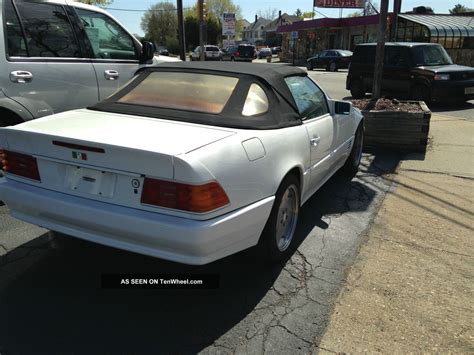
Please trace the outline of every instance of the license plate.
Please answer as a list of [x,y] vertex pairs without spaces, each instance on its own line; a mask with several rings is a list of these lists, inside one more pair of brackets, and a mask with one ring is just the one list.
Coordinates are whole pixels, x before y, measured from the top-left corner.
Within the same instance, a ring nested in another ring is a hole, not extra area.
[[76,166],[67,166],[66,183],[68,189],[76,192],[111,198],[113,195],[115,189],[116,179],[116,174],[104,171]]
[[474,94],[474,87],[468,87],[464,89],[464,93],[467,94]]

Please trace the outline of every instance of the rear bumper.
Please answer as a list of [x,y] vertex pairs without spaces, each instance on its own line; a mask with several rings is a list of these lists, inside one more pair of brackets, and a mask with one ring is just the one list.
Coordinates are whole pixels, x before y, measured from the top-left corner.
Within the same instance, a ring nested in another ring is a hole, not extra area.
[[210,220],[199,221],[118,206],[64,194],[6,179],[0,179],[0,199],[9,207],[11,215],[21,220],[52,230],[93,242],[137,253],[188,264],[203,265],[256,245],[270,213],[274,199],[274,195],[241,209]]
[[458,81],[434,82],[432,86],[432,100],[441,102],[458,101],[465,101],[474,99],[474,93],[465,93],[466,88],[472,88],[474,91],[474,80],[466,80],[464,81]]

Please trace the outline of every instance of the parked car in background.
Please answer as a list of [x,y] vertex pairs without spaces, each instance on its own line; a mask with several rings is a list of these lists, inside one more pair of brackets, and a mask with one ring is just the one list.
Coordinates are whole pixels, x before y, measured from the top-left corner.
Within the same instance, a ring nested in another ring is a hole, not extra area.
[[262,59],[267,57],[271,57],[272,56],[272,52],[270,48],[260,48],[257,53],[258,59]]
[[72,109],[86,107],[106,98],[129,80],[140,67],[153,66],[161,62],[176,60],[164,57],[154,57],[153,44],[148,42],[142,44],[115,19],[103,9],[76,2],[62,0],[38,1],[22,1],[0,0],[1,21],[0,32],[0,118],[0,126],[5,126]]
[[[382,89],[383,94],[398,98],[409,98],[426,102],[435,101],[465,101],[474,99],[474,67],[455,65],[445,50],[441,45],[428,43],[397,42],[385,44]],[[346,81],[346,87],[354,98],[363,98],[366,92],[372,92],[376,44],[371,44],[361,44],[356,47]]]
[[167,48],[163,46],[157,46],[156,49],[155,53],[160,54],[158,55],[169,56],[169,52]]
[[352,52],[347,50],[331,49],[333,50],[326,50],[314,56],[307,59],[307,69],[312,70],[315,68],[324,68],[328,71],[332,71],[333,72],[339,69],[346,69],[348,68],[352,58]]
[[254,59],[256,50],[253,45],[249,45],[243,44],[244,45],[233,46],[225,49],[222,53],[222,60],[237,61],[250,61],[250,62]]
[[277,46],[278,47],[273,47],[271,48],[272,54],[277,54],[281,52],[281,47]]
[[142,70],[135,80],[104,101],[89,108],[66,112],[0,130],[0,161],[4,164],[5,178],[0,180],[0,198],[14,217],[49,229],[94,242],[138,253],[189,264],[205,264],[259,244],[263,259],[276,260],[286,258],[292,251],[292,244],[301,206],[341,167],[352,174],[357,171],[362,154],[363,134],[363,116],[348,102],[330,100],[304,70],[294,67],[264,64],[180,62]]
[[[218,46],[212,45],[205,45],[204,48],[204,60],[209,61],[213,60],[218,61],[220,61],[222,57],[222,54]],[[198,61],[200,60],[201,52],[201,47],[199,46],[195,48],[195,49],[191,54],[191,61]]]

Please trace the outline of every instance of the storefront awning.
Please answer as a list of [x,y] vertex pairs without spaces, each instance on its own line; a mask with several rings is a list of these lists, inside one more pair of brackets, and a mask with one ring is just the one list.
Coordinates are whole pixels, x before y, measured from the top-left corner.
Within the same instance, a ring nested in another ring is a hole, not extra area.
[[399,17],[400,18],[422,25],[428,28],[432,37],[474,37],[474,17],[470,16],[437,15],[424,15],[404,14],[400,14]]

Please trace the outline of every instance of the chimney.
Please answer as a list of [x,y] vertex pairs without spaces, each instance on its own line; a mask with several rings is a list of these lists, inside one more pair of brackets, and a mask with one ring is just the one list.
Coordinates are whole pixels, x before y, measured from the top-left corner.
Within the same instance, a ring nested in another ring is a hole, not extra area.
[[257,22],[258,18],[257,13],[255,16],[255,22]]
[[278,18],[281,18],[281,10],[279,10],[279,13]]

